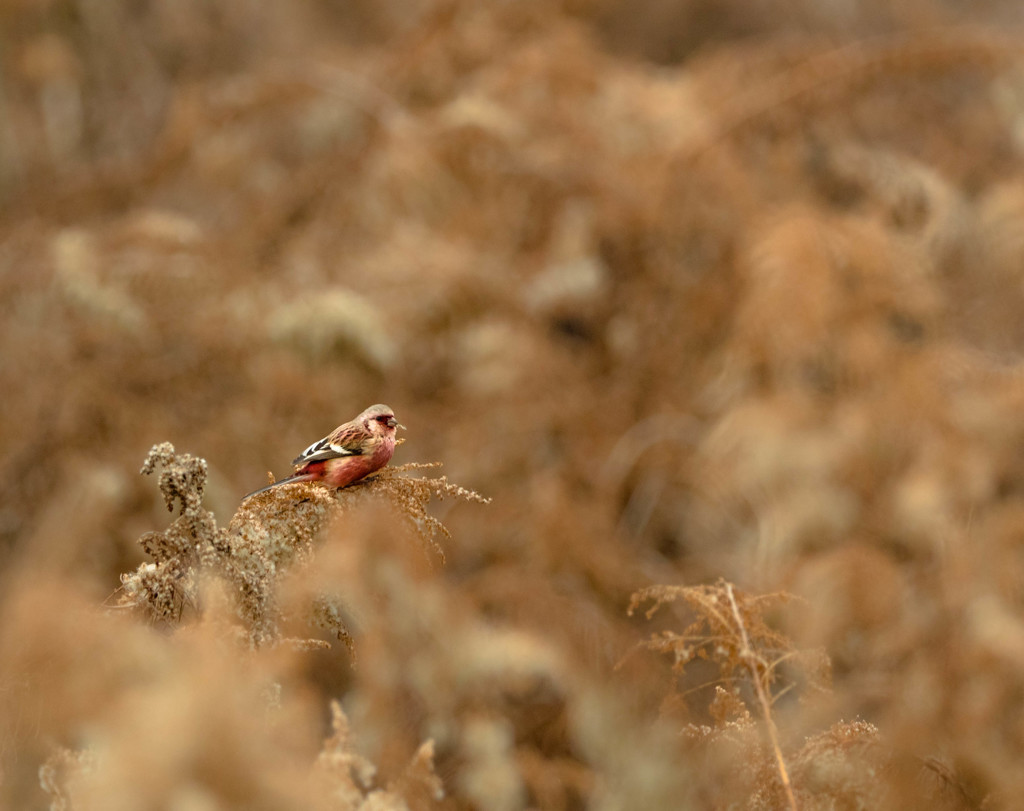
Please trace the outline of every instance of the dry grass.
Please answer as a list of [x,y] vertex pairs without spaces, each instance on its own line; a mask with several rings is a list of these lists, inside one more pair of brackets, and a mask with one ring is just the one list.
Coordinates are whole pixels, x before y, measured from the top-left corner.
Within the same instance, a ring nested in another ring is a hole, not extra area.
[[[1019,548],[1024,509],[1024,238],[1020,11],[1010,2],[827,5],[653,0],[482,4],[458,1],[263,4],[0,2],[0,385],[0,806],[12,808],[494,808],[1009,809],[1023,792],[1024,561]],[[337,421],[375,401],[392,402],[408,431],[392,468],[337,494],[303,483],[238,500]],[[464,490],[413,461],[437,459]]]

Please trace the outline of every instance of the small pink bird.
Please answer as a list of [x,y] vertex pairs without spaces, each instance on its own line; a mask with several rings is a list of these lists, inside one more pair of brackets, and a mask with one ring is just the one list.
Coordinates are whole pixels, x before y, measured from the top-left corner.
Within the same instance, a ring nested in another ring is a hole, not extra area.
[[367,408],[353,420],[339,426],[325,437],[309,446],[293,462],[296,471],[291,475],[248,494],[246,498],[283,484],[301,481],[321,481],[334,488],[342,488],[359,480],[385,466],[391,460],[396,444],[396,428],[405,428],[397,423],[392,408],[383,404],[377,404]]

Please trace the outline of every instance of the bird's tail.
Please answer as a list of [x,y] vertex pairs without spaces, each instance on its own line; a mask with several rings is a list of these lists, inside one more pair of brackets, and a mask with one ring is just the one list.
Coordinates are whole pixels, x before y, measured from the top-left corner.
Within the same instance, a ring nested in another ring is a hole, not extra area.
[[267,491],[284,484],[300,481],[307,481],[310,477],[303,475],[295,474],[281,479],[247,494],[242,498],[242,502],[253,496]]

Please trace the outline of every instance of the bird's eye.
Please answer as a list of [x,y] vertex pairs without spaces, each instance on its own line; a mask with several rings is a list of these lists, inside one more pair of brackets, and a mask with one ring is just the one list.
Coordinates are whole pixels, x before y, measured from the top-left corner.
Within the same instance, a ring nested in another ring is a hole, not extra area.
[[381,415],[375,418],[379,422],[383,424],[388,422],[392,418],[388,415]]

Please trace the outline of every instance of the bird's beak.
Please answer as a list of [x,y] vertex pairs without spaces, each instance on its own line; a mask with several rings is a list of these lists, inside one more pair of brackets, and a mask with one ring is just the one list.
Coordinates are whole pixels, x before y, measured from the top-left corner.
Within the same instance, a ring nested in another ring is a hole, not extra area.
[[394,428],[396,427],[405,430],[404,426],[400,424],[392,417],[387,422],[388,427]]

